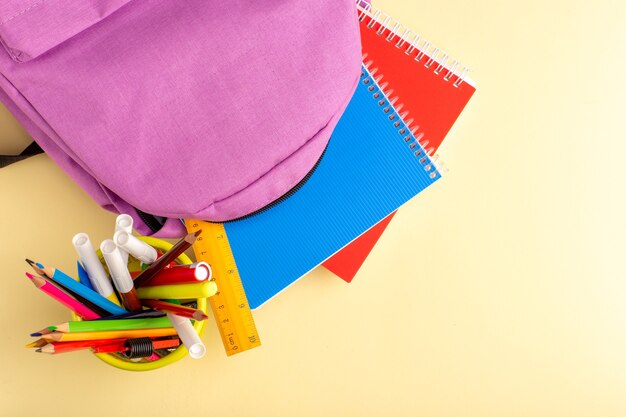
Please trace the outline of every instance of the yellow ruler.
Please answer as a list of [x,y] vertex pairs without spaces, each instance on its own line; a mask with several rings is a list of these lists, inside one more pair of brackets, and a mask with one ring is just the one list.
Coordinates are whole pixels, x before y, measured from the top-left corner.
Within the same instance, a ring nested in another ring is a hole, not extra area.
[[193,233],[199,230],[203,230],[193,245],[193,248],[197,261],[204,261],[210,264],[219,291],[208,299],[216,320],[225,349],[228,356],[248,350],[261,345],[260,340],[241,280],[236,265],[223,224],[214,223],[198,220],[186,219],[185,224],[189,233]]

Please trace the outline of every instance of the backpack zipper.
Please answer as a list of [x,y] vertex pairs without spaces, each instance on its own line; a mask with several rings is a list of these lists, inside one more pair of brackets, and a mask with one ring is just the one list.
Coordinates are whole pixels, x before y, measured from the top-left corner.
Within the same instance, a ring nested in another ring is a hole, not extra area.
[[[228,223],[247,219],[262,213],[270,209],[283,202],[292,196],[307,182],[317,169],[328,148],[328,143],[319,158],[310,170],[297,184],[284,194],[269,204],[251,213],[229,220],[221,222],[206,221],[210,223]],[[166,218],[152,215],[135,208],[136,211],[140,217],[153,233],[158,232],[164,225]],[[184,223],[184,219],[180,219]]]
[[311,169],[297,184],[284,194],[269,204],[253,212],[237,218],[221,222],[215,222],[207,221],[210,223],[228,223],[243,220],[255,216],[264,212],[280,204],[292,196],[307,182],[317,169],[322,159],[326,152],[328,144],[317,161]]

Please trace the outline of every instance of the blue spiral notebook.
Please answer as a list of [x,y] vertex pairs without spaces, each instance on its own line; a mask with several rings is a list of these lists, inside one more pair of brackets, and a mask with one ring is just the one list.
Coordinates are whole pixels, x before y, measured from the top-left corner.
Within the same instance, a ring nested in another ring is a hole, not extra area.
[[291,196],[269,209],[249,218],[225,223],[225,229],[251,309],[257,308],[288,286],[323,262],[438,179],[440,175],[424,150],[401,119],[382,90],[364,67],[356,91],[335,129],[324,154],[315,172],[303,186]]

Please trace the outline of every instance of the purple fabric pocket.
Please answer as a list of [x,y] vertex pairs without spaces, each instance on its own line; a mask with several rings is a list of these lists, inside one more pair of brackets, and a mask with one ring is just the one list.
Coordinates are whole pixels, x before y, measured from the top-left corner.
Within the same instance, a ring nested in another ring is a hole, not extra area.
[[25,62],[38,56],[100,21],[127,3],[132,0],[31,0],[27,2],[16,0],[4,0],[0,6],[0,38],[3,45],[11,57],[18,62]]

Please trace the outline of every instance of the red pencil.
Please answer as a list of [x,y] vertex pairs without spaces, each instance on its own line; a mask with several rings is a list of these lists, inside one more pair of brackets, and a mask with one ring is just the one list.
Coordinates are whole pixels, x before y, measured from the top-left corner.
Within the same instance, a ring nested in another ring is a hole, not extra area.
[[177,315],[195,320],[204,320],[209,317],[201,310],[175,304],[160,300],[146,299],[141,300],[143,305],[149,307],[153,308],[157,310]]
[[[95,347],[94,346],[93,353],[107,353],[122,352],[126,352],[130,349],[126,341],[122,342],[118,342]],[[180,339],[176,338],[171,339],[152,340],[152,344],[153,350],[159,349],[163,349],[176,347],[180,345]]]
[[126,342],[124,339],[124,341],[98,346],[93,347],[93,352],[96,353],[106,353],[121,352],[125,352],[127,349]]
[[92,340],[88,340],[64,342],[51,342],[37,350],[42,353],[54,354],[61,353],[70,352],[78,350],[93,348],[99,346],[121,342],[125,342],[126,339],[112,339]]

